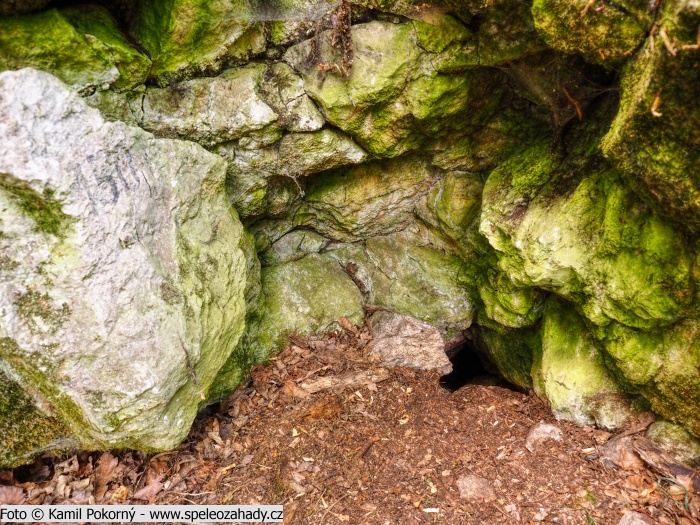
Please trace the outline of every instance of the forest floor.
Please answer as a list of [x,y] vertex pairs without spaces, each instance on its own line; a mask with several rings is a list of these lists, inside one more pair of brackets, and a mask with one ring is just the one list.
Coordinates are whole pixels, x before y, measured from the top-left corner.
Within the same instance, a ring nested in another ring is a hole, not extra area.
[[[174,450],[153,455],[131,451],[85,452],[40,458],[34,465],[0,473],[0,502],[19,504],[284,504],[284,524],[459,524],[536,523],[629,525],[649,523],[697,525],[700,498],[648,470],[642,462],[622,451],[622,469],[601,461],[601,449],[617,437],[595,428],[556,421],[542,399],[498,385],[468,384],[452,393],[439,385],[439,374],[406,369],[383,370],[367,354],[368,331],[354,329],[322,338],[294,338],[289,347],[252,371],[252,380],[219,405],[210,407],[198,417],[186,442]],[[560,439],[536,440],[531,432],[542,421],[561,430]]]

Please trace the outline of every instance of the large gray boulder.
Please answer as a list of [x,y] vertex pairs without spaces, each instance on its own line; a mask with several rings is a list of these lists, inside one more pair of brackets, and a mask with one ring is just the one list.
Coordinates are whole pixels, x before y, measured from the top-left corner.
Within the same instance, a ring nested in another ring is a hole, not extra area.
[[[106,122],[70,89],[47,73],[26,69],[0,74],[0,227],[0,369],[22,386],[45,412],[62,420],[83,447],[168,449],[183,440],[218,371],[235,348],[244,326],[246,265],[240,246],[243,228],[224,194],[225,161],[193,143],[155,138],[145,131],[119,123]],[[15,456],[33,451],[17,449]],[[0,443],[5,432],[0,423]]]

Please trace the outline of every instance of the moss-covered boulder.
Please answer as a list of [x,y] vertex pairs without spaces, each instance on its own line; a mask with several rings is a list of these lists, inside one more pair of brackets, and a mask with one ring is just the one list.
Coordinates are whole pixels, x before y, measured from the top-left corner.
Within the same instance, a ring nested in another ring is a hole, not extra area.
[[119,89],[131,88],[145,81],[151,65],[149,58],[134,48],[119,31],[116,23],[106,9],[96,6],[83,6],[58,10],[54,9],[35,14],[0,19],[0,71],[32,67],[50,72],[75,89],[86,92],[113,87]]
[[400,314],[410,316],[435,326],[448,338],[471,325],[476,309],[475,291],[470,287],[469,271],[461,259],[425,243],[417,225],[413,225],[403,232],[393,235],[368,238],[363,246],[353,245],[342,245],[327,253],[347,268],[351,268],[355,279],[360,283],[368,302]]
[[659,29],[646,42],[644,46],[625,67],[621,80],[622,94],[620,109],[608,133],[602,143],[604,153],[628,178],[632,185],[660,209],[696,234],[700,230],[700,136],[697,131],[700,127],[700,102],[694,90],[687,87],[700,83],[700,47],[697,40],[700,12],[696,3],[687,1],[667,2],[658,25]]
[[356,324],[361,324],[364,316],[363,301],[360,291],[338,262],[327,255],[310,254],[302,259],[273,267],[263,268],[261,278],[264,301],[264,312],[258,321],[247,328],[248,332],[244,339],[248,346],[242,350],[258,363],[265,360],[270,354],[283,348],[290,334],[295,333],[300,335],[319,334],[341,328],[337,322],[340,317],[344,317]]
[[678,461],[691,467],[696,468],[700,465],[700,440],[692,436],[680,425],[663,420],[656,420],[649,428],[646,433],[646,437],[655,443],[674,458]]
[[539,329],[532,328],[520,329],[507,328],[494,322],[488,320],[481,320],[470,329],[479,350],[487,362],[495,366],[494,372],[499,374],[510,383],[525,390],[532,389],[532,379],[531,375],[534,355],[540,351]]
[[615,323],[605,329],[603,340],[605,350],[612,359],[618,380],[629,390],[640,394],[650,402],[653,411],[671,421],[682,424],[693,436],[700,437],[700,420],[698,416],[700,404],[700,324],[697,319],[691,319],[667,328],[645,331],[631,328]]
[[329,122],[353,136],[364,149],[377,157],[393,157],[418,147],[425,142],[426,137],[444,134],[445,128],[458,128],[486,123],[490,118],[501,100],[497,97],[500,76],[494,71],[483,71],[470,68],[478,63],[475,39],[469,31],[456,20],[447,18],[437,26],[420,22],[401,24],[374,22],[352,26],[352,67],[344,65],[343,52],[332,44],[333,37],[330,31],[291,47],[284,56],[285,61],[302,73],[306,90],[317,103]]
[[568,54],[580,54],[589,62],[610,67],[623,62],[645,39],[648,25],[647,20],[635,17],[624,5],[603,3],[592,0],[563,1],[557,0],[535,0],[532,6],[532,12],[538,32],[550,47]]
[[592,322],[603,326],[614,320],[633,327],[647,328],[668,325],[695,311],[693,302],[695,286],[692,271],[694,256],[681,232],[667,223],[629,189],[619,173],[598,156],[582,157],[571,156],[564,162],[550,151],[550,144],[545,142],[534,146],[509,160],[492,172],[485,186],[480,229],[498,253],[500,269],[517,285],[537,287],[555,292],[577,304]]
[[413,211],[420,199],[437,180],[439,170],[432,169],[426,161],[416,155],[394,159],[370,162],[321,174],[311,178],[306,187],[304,200],[294,217],[295,224],[302,226],[309,226],[333,239],[345,241],[353,241],[400,230],[413,220]]
[[[3,363],[0,359],[0,468],[12,468],[28,462],[40,451],[64,448],[72,448],[78,446],[78,440],[71,437],[71,429],[59,419],[48,414],[36,406],[37,401],[28,395],[17,382],[13,381],[3,370]],[[4,344],[0,339],[0,345]],[[44,403],[44,409],[48,408]]]
[[184,438],[216,374],[235,348],[244,326],[246,263],[240,247],[242,227],[224,194],[225,161],[192,143],[158,139],[140,129],[106,121],[56,78],[33,69],[0,73],[0,149],[9,153],[0,157],[0,361],[30,396],[36,394],[50,412],[86,449],[130,447],[149,450],[173,448]]
[[240,0],[229,1],[215,0],[159,0],[138,3],[138,8],[132,13],[130,21],[130,32],[149,53],[153,60],[150,77],[162,83],[166,83],[196,74],[211,73],[228,64],[245,62],[251,57],[264,51],[266,44],[264,29],[261,24],[254,23],[247,2]]
[[633,413],[630,401],[606,367],[603,354],[596,347],[594,338],[585,323],[575,311],[572,305],[558,300],[550,300],[545,308],[541,333],[541,350],[534,355],[532,375],[535,392],[549,401],[553,412],[559,418],[582,424],[595,424],[609,430],[622,428]]

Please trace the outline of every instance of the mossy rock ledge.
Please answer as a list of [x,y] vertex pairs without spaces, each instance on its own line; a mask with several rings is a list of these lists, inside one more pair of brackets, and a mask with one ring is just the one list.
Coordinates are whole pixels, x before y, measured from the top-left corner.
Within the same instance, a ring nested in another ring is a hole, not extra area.
[[340,317],[360,324],[367,310],[383,309],[433,325],[444,339],[470,340],[488,369],[548,400],[556,417],[617,431],[646,411],[659,416],[648,436],[685,463],[700,463],[700,177],[700,98],[692,88],[700,80],[700,11],[697,1],[592,3],[587,0],[479,1],[352,1],[348,20],[331,0],[171,0],[86,3],[0,0],[0,307],[0,468],[21,465],[46,450],[132,448],[154,452],[178,445],[201,407],[225,398],[248,379],[250,369],[284,347],[292,334],[320,334],[341,329]]

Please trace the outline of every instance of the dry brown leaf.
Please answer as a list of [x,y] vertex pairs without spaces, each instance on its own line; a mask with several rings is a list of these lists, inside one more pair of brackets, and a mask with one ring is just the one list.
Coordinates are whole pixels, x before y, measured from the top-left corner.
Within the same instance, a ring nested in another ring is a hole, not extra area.
[[129,488],[126,486],[121,485],[116,489],[112,495],[111,499],[114,500],[125,500],[128,496]]
[[160,493],[163,488],[164,484],[162,481],[162,476],[159,476],[154,480],[150,483],[138,491],[133,495],[133,498],[148,501],[159,493]]
[[22,505],[25,501],[25,496],[24,492],[21,488],[17,487],[7,486],[0,486],[0,505]]
[[118,465],[118,459],[108,452],[103,453],[98,461],[98,465],[94,472],[95,494],[96,500],[101,500],[104,496],[107,490],[108,485],[114,478],[115,474],[115,470]]
[[358,329],[356,328],[350,320],[345,317],[340,317],[338,320],[338,324],[344,329],[356,335],[359,333]]
[[296,382],[292,380],[288,380],[284,385],[282,389],[282,393],[301,399],[305,399],[311,396],[310,394],[298,386]]
[[692,494],[694,490],[692,476],[688,475],[678,475],[676,478],[679,483],[686,489],[689,494]]
[[326,399],[320,401],[306,411],[302,418],[317,419],[327,419],[329,420],[334,418],[342,411],[342,403],[338,397],[334,396],[333,397]]

